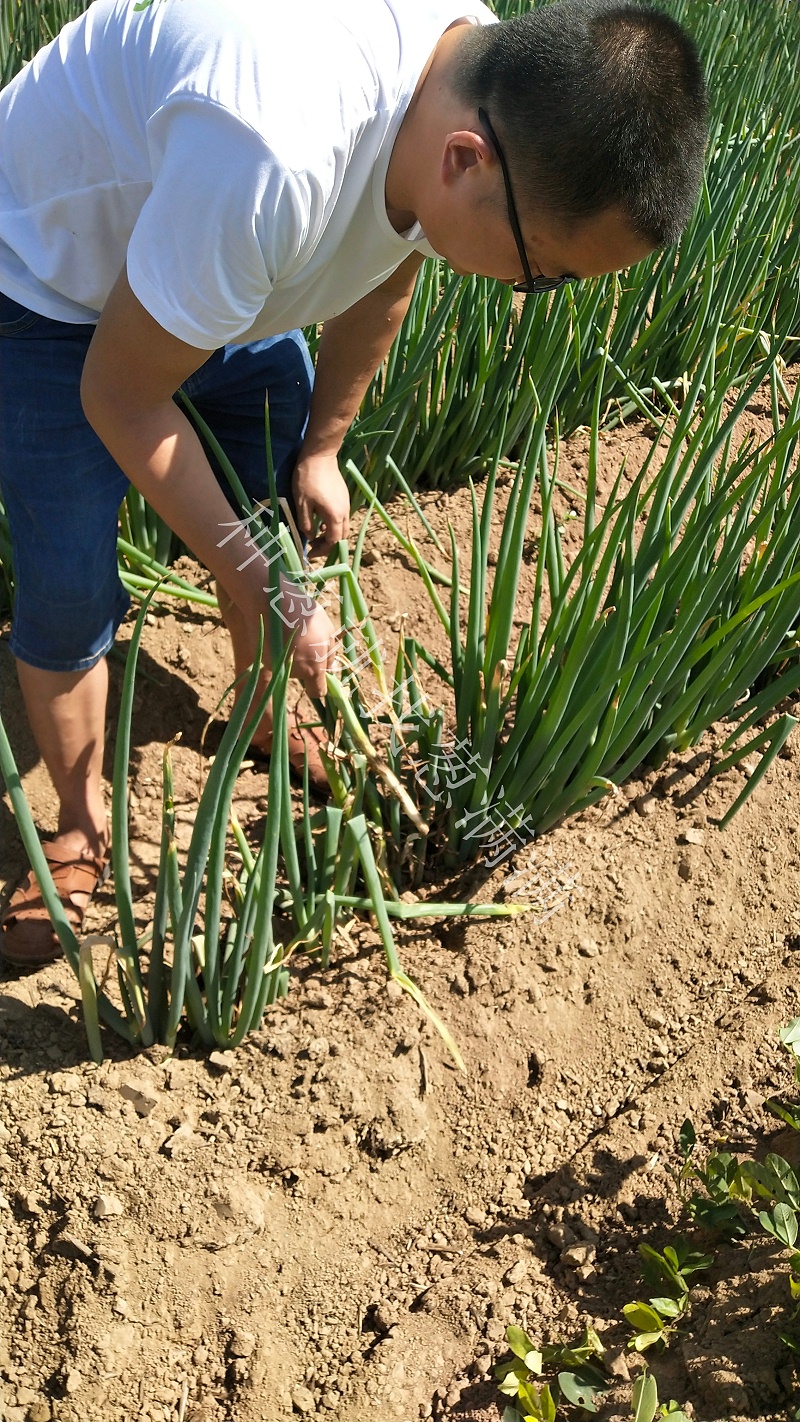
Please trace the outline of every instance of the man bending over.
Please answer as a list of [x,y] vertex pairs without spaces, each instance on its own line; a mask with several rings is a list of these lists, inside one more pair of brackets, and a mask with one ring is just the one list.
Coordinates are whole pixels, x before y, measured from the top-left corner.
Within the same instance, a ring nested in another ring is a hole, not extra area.
[[[260,559],[242,567],[241,545],[220,533],[233,514],[203,444],[173,397],[185,390],[227,451],[252,498],[264,497],[263,404],[268,392],[279,490],[292,492],[301,529],[327,545],[348,534],[349,495],[336,461],[341,442],[404,317],[420,262],[438,253],[457,273],[481,273],[532,293],[628,266],[680,235],[700,190],[706,131],[706,94],[694,46],[679,26],[660,12],[607,0],[566,0],[503,23],[474,0],[265,0],[96,0],[0,94],[0,487],[10,523],[17,588],[11,639],[30,725],[61,802],[57,834],[45,851],[75,927],[106,862],[107,829],[101,782],[109,648],[127,608],[116,565],[117,512],[130,481],[216,577],[238,674],[251,663],[267,598]],[[30,876],[7,906],[2,942],[5,959],[25,966],[50,960],[61,951]],[[295,640],[293,671],[318,696],[334,653],[334,629],[318,607]],[[323,321],[315,379],[299,327]],[[291,761],[302,766],[305,741],[295,728],[290,741]],[[268,718],[253,739],[263,749],[271,744]],[[324,774],[311,742],[311,773]]]

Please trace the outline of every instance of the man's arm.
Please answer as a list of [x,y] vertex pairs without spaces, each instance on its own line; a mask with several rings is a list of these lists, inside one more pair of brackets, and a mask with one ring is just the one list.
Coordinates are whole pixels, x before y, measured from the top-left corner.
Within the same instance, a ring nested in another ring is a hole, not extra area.
[[[250,621],[267,616],[266,570],[259,558],[240,570],[242,550],[238,539],[223,540],[222,526],[231,524],[232,510],[219,487],[194,429],[173,401],[173,393],[211,354],[186,344],[164,330],[133,295],[124,269],[110,294],[87,353],[80,389],[85,416],[125,474],[180,538],[210,570]],[[334,657],[333,629],[326,614],[318,608],[294,644],[294,672],[314,695],[324,695],[326,662]],[[314,647],[331,655],[315,658]]]
[[293,488],[301,532],[310,535],[314,513],[324,527],[324,537],[317,541],[322,552],[338,539],[349,536],[349,492],[338,468],[337,455],[370,382],[388,352],[408,308],[422,256],[415,252],[383,283],[342,314],[325,322],[320,340],[309,423],[294,476]]

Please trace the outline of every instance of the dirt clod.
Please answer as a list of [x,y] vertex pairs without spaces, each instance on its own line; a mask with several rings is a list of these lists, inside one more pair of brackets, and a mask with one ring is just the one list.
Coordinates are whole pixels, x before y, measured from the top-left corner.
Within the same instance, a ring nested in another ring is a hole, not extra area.
[[91,1212],[96,1219],[103,1219],[124,1215],[124,1207],[116,1196],[101,1193],[94,1201]]

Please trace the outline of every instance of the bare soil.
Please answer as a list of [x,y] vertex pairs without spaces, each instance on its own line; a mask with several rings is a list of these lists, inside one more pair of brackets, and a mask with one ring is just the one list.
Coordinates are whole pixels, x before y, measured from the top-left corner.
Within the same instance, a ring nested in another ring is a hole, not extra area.
[[[621,1383],[637,1369],[620,1309],[642,1293],[637,1243],[665,1244],[678,1229],[675,1137],[689,1115],[705,1143],[725,1139],[746,1153],[768,1149],[775,1125],[762,1099],[791,1085],[777,1045],[777,1026],[800,1012],[797,966],[800,784],[794,739],[725,833],[715,826],[754,766],[708,781],[714,733],[703,744],[548,835],[535,849],[543,865],[576,885],[570,900],[548,920],[411,925],[397,935],[403,964],[454,1032],[469,1071],[459,1075],[435,1032],[386,976],[377,936],[368,923],[352,925],[327,972],[300,965],[289,994],[239,1052],[211,1059],[186,1047],[132,1055],[112,1039],[104,1066],[88,1061],[76,983],[64,963],[0,983],[0,1248],[0,1397],[7,1422],[284,1422],[297,1414],[355,1422],[443,1418],[498,1422],[491,1373],[512,1320],[541,1342],[573,1338],[591,1320],[609,1349]],[[691,1324],[653,1365],[664,1397],[677,1397],[700,1420],[793,1416],[795,1378],[781,1335],[789,1291],[781,1249],[725,1247],[695,1294]],[[200,735],[232,676],[220,619],[164,604],[145,631],[133,732],[131,861],[145,928],[152,898],[163,743],[181,734],[175,752],[181,834],[188,839],[203,764]],[[387,644],[402,623],[434,652],[447,652],[416,574],[377,525],[362,583]],[[6,636],[0,639],[0,704],[39,827],[55,830],[54,796],[25,724]],[[607,488],[625,450],[632,470],[648,447],[649,430],[633,425],[603,440],[602,478]],[[235,798],[240,820],[255,837],[264,816],[267,776],[255,765],[242,773]],[[469,496],[459,491],[423,499],[429,517],[443,534],[449,517],[463,548],[469,544]],[[0,802],[0,888],[8,891],[26,867],[7,801]],[[579,488],[585,476],[586,438],[567,444],[560,475]],[[113,895],[105,889],[92,906],[87,926],[100,932],[114,922]],[[113,735],[121,669],[113,660],[109,731]],[[629,1416],[622,1386],[602,1416]]]

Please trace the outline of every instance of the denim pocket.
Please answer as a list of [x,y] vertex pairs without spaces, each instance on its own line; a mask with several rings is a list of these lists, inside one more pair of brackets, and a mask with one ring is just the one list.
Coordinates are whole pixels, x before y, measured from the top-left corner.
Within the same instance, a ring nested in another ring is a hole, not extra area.
[[0,336],[14,336],[26,332],[37,322],[42,319],[39,313],[34,312],[0,292]]

